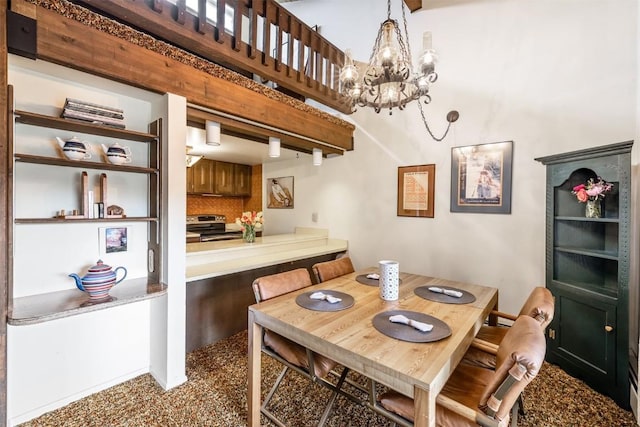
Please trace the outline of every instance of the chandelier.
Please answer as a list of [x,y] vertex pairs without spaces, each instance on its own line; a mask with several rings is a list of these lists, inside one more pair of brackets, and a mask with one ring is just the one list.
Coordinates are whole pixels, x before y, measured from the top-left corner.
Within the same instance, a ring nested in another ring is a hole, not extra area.
[[352,111],[356,111],[357,107],[372,107],[377,113],[386,108],[391,115],[394,109],[403,110],[410,101],[417,100],[421,116],[427,131],[434,140],[441,141],[446,137],[452,123],[458,119],[459,115],[458,111],[450,111],[446,116],[448,124],[442,137],[435,137],[427,123],[422,104],[430,103],[429,87],[438,77],[435,68],[436,57],[435,52],[431,47],[431,34],[426,32],[423,36],[423,46],[424,50],[419,59],[417,71],[412,70],[413,64],[410,51],[404,0],[401,0],[404,29],[404,37],[396,20],[391,19],[391,0],[387,0],[387,18],[380,26],[369,61],[365,66],[361,74],[352,57],[350,50],[345,50],[345,63],[339,74],[340,92],[350,100]]

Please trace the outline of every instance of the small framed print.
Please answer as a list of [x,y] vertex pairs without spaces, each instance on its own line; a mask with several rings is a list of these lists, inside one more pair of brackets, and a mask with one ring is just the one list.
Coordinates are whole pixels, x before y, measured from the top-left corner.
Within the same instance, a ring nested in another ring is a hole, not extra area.
[[486,213],[511,214],[511,190],[513,145],[512,141],[500,142],[452,148],[451,175],[451,212]]
[[267,208],[279,208],[290,209],[294,207],[294,179],[293,175],[288,177],[268,178],[266,183],[267,195]]
[[397,216],[422,217],[434,218],[434,199],[435,177],[435,164],[430,164],[426,165],[398,167],[398,180],[397,185],[398,189]]
[[101,227],[99,230],[99,234],[100,254],[102,255],[127,252],[128,248],[128,227]]

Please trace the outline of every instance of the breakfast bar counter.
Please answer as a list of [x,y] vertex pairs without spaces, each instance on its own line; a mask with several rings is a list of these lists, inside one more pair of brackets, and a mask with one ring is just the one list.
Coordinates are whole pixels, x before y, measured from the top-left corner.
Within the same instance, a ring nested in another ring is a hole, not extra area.
[[187,244],[186,265],[186,295],[187,315],[186,350],[189,352],[227,337],[247,328],[248,307],[256,302],[251,285],[256,278],[298,268],[305,268],[310,271],[313,264],[334,259],[348,249],[347,240],[329,239],[327,230],[311,228],[296,228],[294,233],[257,237],[254,243],[247,243],[239,239]]
[[321,229],[297,227],[294,233],[257,237],[254,243],[247,243],[240,239],[187,244],[186,255],[186,281],[189,282],[231,274],[284,263],[306,259],[328,254],[333,254],[347,251],[348,245],[346,240],[329,238],[327,230]]

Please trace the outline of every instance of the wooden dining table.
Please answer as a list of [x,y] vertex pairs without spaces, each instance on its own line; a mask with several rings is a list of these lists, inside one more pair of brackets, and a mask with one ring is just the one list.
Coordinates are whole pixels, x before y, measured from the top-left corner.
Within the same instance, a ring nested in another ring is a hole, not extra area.
[[[373,380],[414,399],[415,405],[415,426],[435,426],[437,396],[456,367],[491,310],[497,308],[499,291],[495,288],[400,272],[399,298],[395,301],[386,301],[381,299],[378,287],[357,282],[357,276],[378,271],[375,267],[343,276],[250,306],[248,315],[248,426],[260,427],[261,385],[261,342],[262,328],[269,329]],[[451,335],[435,342],[420,343],[404,341],[387,336],[374,327],[372,320],[376,315],[391,310],[404,310],[427,314],[446,323],[451,328]],[[318,311],[305,308],[296,303],[296,298],[307,291],[342,292],[354,297],[354,305],[339,311]],[[424,286],[431,286],[460,289],[475,295],[475,301],[463,305],[431,301],[415,294],[413,290]]]

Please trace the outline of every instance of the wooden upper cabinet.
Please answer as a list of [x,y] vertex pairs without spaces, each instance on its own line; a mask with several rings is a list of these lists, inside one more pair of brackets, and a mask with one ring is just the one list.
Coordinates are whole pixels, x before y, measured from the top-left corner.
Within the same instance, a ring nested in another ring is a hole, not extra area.
[[215,163],[213,160],[206,159],[202,159],[191,167],[193,175],[193,193],[215,193],[214,185]]
[[227,196],[243,197],[251,195],[251,166],[218,161],[206,159],[202,159],[191,167],[186,169],[187,179],[187,193],[194,194],[213,194]]
[[234,193],[239,196],[251,196],[251,183],[252,173],[251,166],[248,165],[234,164]]
[[215,178],[214,193],[222,195],[234,195],[234,164],[225,162],[216,162],[215,173]]

